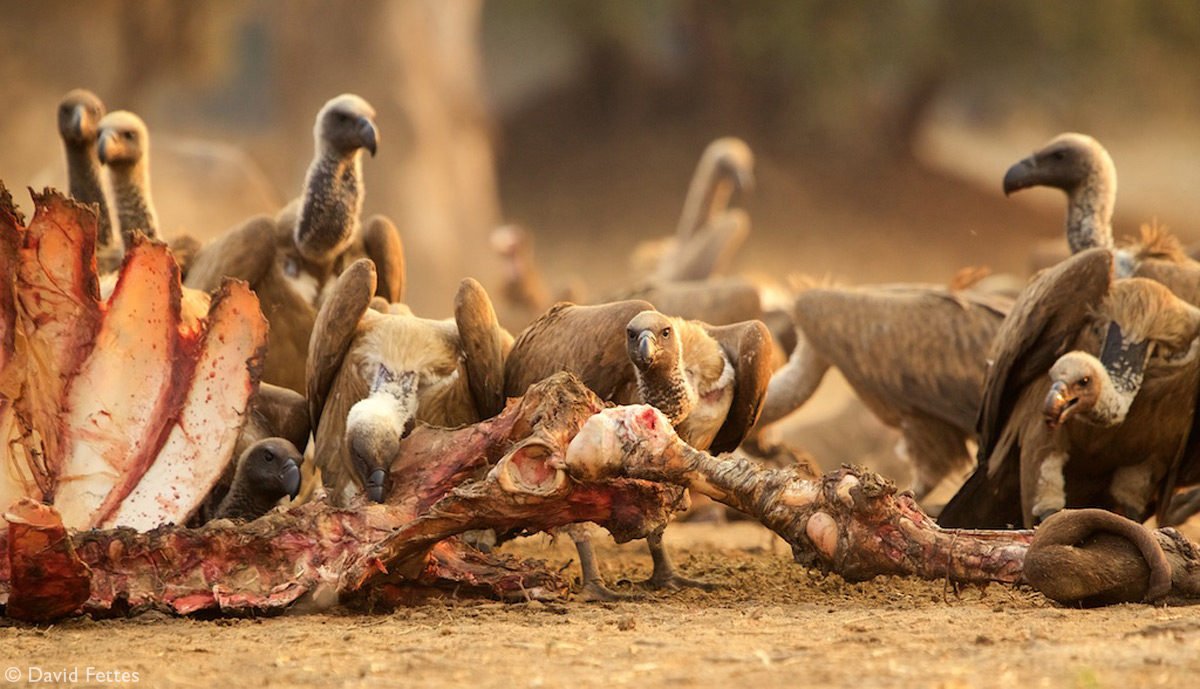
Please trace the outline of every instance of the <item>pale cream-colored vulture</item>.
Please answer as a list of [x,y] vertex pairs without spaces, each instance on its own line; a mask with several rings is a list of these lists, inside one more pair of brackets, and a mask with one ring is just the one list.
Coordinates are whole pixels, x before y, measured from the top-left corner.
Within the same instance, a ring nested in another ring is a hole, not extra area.
[[800,408],[815,392],[829,367],[840,370],[859,398],[884,423],[901,431],[903,442],[897,452],[909,462],[914,472],[913,493],[920,501],[948,475],[971,466],[967,441],[974,437],[976,415],[983,392],[989,346],[1013,302],[1009,297],[964,286],[898,284],[860,287],[806,289],[797,296],[793,316],[797,326],[797,345],[785,366],[773,374],[759,422],[760,430]]
[[[505,364],[504,392],[507,397],[521,397],[529,386],[561,370],[574,373],[601,398],[617,404],[652,404],[668,417],[685,443],[717,453],[736,450],[756,421],[770,375],[771,339],[763,323],[754,321],[719,327],[663,315],[645,301],[634,300],[590,306],[559,303],[518,336]],[[586,531],[572,528],[569,532],[579,548],[585,598],[604,600],[620,597],[606,588],[595,564],[595,554]],[[659,587],[704,586],[679,576],[664,549],[661,532],[647,538],[655,566],[648,584]]]
[[1171,474],[1178,474],[1192,433],[1200,371],[1200,310],[1175,296],[1163,284],[1144,278],[1113,279],[1113,251],[1098,248],[1085,250],[1039,275],[1019,298],[995,339],[980,414],[979,461],[975,472],[938,518],[946,526],[999,527],[1018,523],[1029,526],[1066,507],[1099,506],[1141,521],[1166,508]]
[[101,164],[98,153],[99,123],[106,111],[104,105],[93,92],[83,89],[75,89],[66,94],[60,102],[57,117],[59,133],[64,145],[66,156],[69,190],[73,198],[81,203],[97,205],[98,215],[98,250],[113,244],[112,223],[107,199],[101,178]]
[[121,110],[109,113],[100,120],[98,153],[100,162],[108,167],[121,238],[126,246],[132,246],[134,234],[138,232],[152,239],[159,236],[157,214],[151,194],[149,171],[150,163],[150,143],[148,130],[141,118],[130,112]]
[[401,299],[404,291],[404,261],[402,244],[393,222],[382,216],[373,216],[360,228],[359,218],[363,201],[362,151],[375,153],[378,141],[373,108],[361,98],[348,94],[329,100],[318,113],[314,127],[315,152],[302,195],[273,217],[255,216],[204,247],[196,257],[184,283],[202,291],[230,276],[247,281],[259,296],[263,311],[271,325],[270,343],[262,380],[300,392],[305,390],[304,364],[321,294],[329,279],[356,257],[364,256],[376,263],[380,276],[377,289],[388,302]]
[[376,272],[371,260],[360,260],[350,265],[337,279],[320,310],[312,335],[307,366],[307,395],[315,439],[315,457],[327,490],[334,501],[344,505],[362,493],[379,503],[387,492],[386,476],[402,437],[416,422],[452,428],[492,417],[503,409],[504,354],[511,342],[500,328],[486,292],[472,279],[464,279],[459,288],[453,319],[433,320],[416,317],[402,308],[386,314],[370,308],[376,289]]

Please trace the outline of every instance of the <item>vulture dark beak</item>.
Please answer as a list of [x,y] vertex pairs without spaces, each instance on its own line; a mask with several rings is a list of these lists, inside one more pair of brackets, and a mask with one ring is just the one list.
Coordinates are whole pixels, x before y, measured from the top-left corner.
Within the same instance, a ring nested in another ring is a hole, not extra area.
[[82,141],[83,137],[83,119],[85,107],[81,105],[74,107],[69,124],[69,133],[74,141]]
[[291,458],[285,458],[281,473],[283,485],[285,491],[290,499],[295,499],[299,492],[301,484],[301,474],[297,463]]
[[1009,168],[1006,173],[1003,180],[1003,192],[1007,196],[1017,191],[1036,185],[1038,181],[1035,177],[1036,169],[1036,160],[1031,156],[1020,161]]
[[635,364],[640,368],[646,368],[652,364],[657,353],[657,344],[653,333],[649,331],[643,331],[638,336],[637,347],[633,359]]
[[383,469],[375,469],[369,476],[365,487],[365,491],[369,499],[377,503],[382,503],[384,486],[385,473]]
[[1057,428],[1069,417],[1073,409],[1078,402],[1078,398],[1070,394],[1067,383],[1058,380],[1052,386],[1044,403],[1043,412],[1047,425],[1051,428]]
[[113,136],[111,132],[106,131],[101,133],[98,146],[98,157],[101,164],[108,164],[109,158],[109,145]]
[[373,158],[377,152],[378,133],[374,124],[368,117],[361,117],[358,122],[357,131],[363,148],[369,151]]

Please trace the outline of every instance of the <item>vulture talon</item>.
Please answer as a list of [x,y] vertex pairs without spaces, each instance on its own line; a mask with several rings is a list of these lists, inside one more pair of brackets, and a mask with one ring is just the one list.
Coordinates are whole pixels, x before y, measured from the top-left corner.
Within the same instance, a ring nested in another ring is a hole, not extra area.
[[584,602],[620,602],[645,599],[644,594],[634,593],[621,593],[608,588],[602,580],[597,579],[583,583],[580,593],[580,600]]

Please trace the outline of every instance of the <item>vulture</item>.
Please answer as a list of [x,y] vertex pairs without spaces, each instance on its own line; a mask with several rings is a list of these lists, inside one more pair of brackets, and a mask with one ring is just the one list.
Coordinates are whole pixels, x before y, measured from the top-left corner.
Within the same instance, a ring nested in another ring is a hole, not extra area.
[[124,110],[108,113],[99,121],[98,160],[109,169],[119,229],[125,246],[132,246],[134,234],[139,232],[150,238],[158,238],[158,219],[151,195],[149,175],[150,142],[147,127],[139,116]]
[[361,493],[380,503],[387,493],[386,477],[402,436],[417,422],[454,428],[492,417],[503,409],[504,354],[511,341],[500,328],[486,292],[473,279],[463,279],[456,298],[453,319],[433,320],[416,317],[401,305],[392,305],[387,314],[370,308],[376,291],[376,270],[371,261],[363,259],[351,264],[336,280],[318,314],[312,334],[307,363],[307,396],[311,420],[315,433],[315,457],[325,486],[335,503],[347,504]]
[[1162,515],[1190,449],[1197,390],[1200,385],[1200,309],[1180,299],[1159,282],[1144,278],[1114,278],[1114,252],[1103,247],[1084,250],[1036,277],[1018,299],[994,341],[980,412],[978,464],[974,473],[944,509],[938,520],[945,526],[979,527],[1032,526],[1065,507],[1101,507],[1142,522],[1156,511]]
[[[719,453],[736,450],[756,421],[770,375],[771,341],[765,326],[756,320],[720,327],[664,315],[646,301],[632,300],[589,306],[560,303],[541,316],[517,337],[505,363],[504,394],[509,397],[521,397],[529,386],[563,369],[576,375],[602,399],[617,404],[651,404],[669,418],[682,439],[697,448]],[[583,571],[584,598],[594,600],[609,600],[621,597],[607,589],[597,570],[594,551],[586,532],[572,528]],[[655,567],[648,584],[659,587],[705,586],[679,576],[663,547],[661,532],[647,538]]]
[[95,94],[85,89],[75,89],[66,94],[60,102],[58,112],[58,129],[65,149],[70,193],[78,202],[96,205],[98,213],[98,227],[97,238],[98,248],[105,248],[112,244],[113,238],[110,211],[101,178],[101,163],[98,152],[99,122],[105,114],[105,106]]
[[380,296],[391,303],[403,297],[404,269],[402,245],[395,225],[384,216],[373,216],[359,229],[363,199],[362,152],[376,153],[378,141],[373,108],[360,97],[348,94],[331,99],[319,110],[314,127],[314,155],[301,196],[274,216],[254,216],[204,247],[195,258],[184,282],[187,286],[207,291],[227,277],[243,279],[255,290],[271,327],[268,355],[264,364],[263,380],[302,393],[305,389],[304,367],[322,290],[330,277],[362,255],[374,261],[380,274],[377,284]]
[[283,497],[295,498],[299,492],[301,480],[300,465],[304,459],[294,444],[284,438],[268,438],[254,443],[245,449],[238,459],[232,484],[212,515],[214,519],[254,520],[270,511]]
[[862,402],[886,425],[899,429],[903,439],[896,453],[909,461],[914,473],[912,492],[921,501],[949,474],[969,467],[971,460],[967,442],[975,436],[975,418],[983,393],[989,347],[1012,303],[1011,298],[956,279],[950,286],[904,284],[842,288],[807,288],[796,296],[793,315],[798,341],[786,365],[772,375],[759,423],[760,429],[785,417],[808,401],[829,368],[837,366]]

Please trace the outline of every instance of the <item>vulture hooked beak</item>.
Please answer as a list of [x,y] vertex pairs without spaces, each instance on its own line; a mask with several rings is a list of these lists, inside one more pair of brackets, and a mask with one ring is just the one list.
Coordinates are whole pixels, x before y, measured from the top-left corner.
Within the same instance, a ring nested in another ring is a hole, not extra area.
[[1007,171],[1003,180],[1003,190],[1006,197],[1013,193],[1037,185],[1039,181],[1036,176],[1037,170],[1037,163],[1032,155],[1011,166]]
[[281,475],[284,490],[290,499],[294,500],[298,496],[301,485],[301,474],[298,464],[291,458],[286,458],[282,464]]
[[653,363],[657,355],[658,348],[654,333],[648,330],[638,333],[636,347],[632,357],[635,364],[640,368],[647,368]]
[[98,150],[98,157],[101,164],[108,165],[110,158],[110,143],[114,136],[113,131],[103,131],[99,137]]
[[365,485],[365,490],[366,494],[370,500],[376,503],[383,503],[383,497],[385,473],[383,469],[375,469],[369,476]]
[[376,127],[370,118],[362,117],[358,120],[357,131],[362,147],[369,151],[372,157],[376,155],[378,139],[378,133]]
[[73,141],[80,142],[84,139],[83,125],[85,109],[84,105],[78,105],[73,108],[68,130]]
[[1071,393],[1069,385],[1063,381],[1057,381],[1052,386],[1044,404],[1043,411],[1047,426],[1053,429],[1061,426],[1076,409],[1079,402],[1079,397]]

